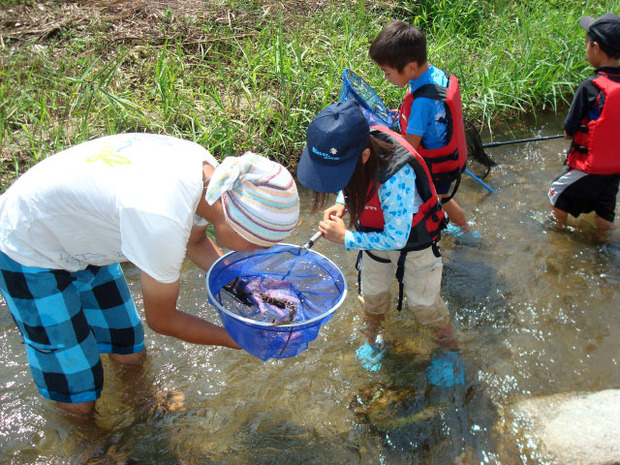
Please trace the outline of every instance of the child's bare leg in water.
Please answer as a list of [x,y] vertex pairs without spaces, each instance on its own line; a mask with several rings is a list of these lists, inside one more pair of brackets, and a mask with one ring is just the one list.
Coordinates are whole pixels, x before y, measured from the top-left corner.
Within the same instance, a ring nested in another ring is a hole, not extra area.
[[604,242],[611,240],[615,240],[620,239],[617,235],[614,234],[615,227],[614,223],[604,219],[597,215],[596,218],[596,223],[598,231],[599,239]]
[[[458,203],[453,199],[452,199],[442,204],[443,209],[447,214],[451,222],[457,225],[464,232],[470,232],[469,224],[468,226],[464,212]],[[447,196],[439,196],[444,198]]]
[[568,213],[559,209],[552,205],[551,209],[555,219],[556,223],[559,227],[564,227],[566,224]]
[[363,332],[367,338],[368,344],[374,344],[376,341],[381,328],[382,323],[385,318],[385,313],[389,308],[391,301],[391,294],[387,293],[383,293],[375,296],[370,296],[366,297],[362,295],[359,296],[362,306],[364,318],[364,325]]

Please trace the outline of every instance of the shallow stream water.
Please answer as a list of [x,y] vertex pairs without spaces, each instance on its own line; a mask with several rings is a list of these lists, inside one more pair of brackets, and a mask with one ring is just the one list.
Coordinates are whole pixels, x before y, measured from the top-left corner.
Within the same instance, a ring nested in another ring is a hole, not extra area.
[[[445,237],[441,245],[445,265],[442,294],[450,309],[465,373],[464,383],[446,387],[430,385],[427,374],[433,348],[407,311],[391,313],[383,334],[391,346],[380,371],[366,372],[355,357],[355,349],[364,343],[356,291],[355,254],[321,239],[312,249],[332,259],[344,272],[350,287],[346,302],[323,328],[308,350],[293,358],[263,362],[241,351],[195,346],[146,331],[149,357],[141,375],[119,373],[105,360],[106,383],[94,423],[76,423],[58,415],[52,404],[40,397],[32,382],[21,339],[2,301],[0,311],[0,463],[7,464],[423,464],[539,464],[534,437],[515,432],[505,413],[519,399],[566,392],[596,391],[620,387],[620,243],[598,243],[591,215],[574,222],[562,232],[547,225],[548,205],[546,193],[552,179],[560,173],[567,142],[561,139],[493,148],[486,150],[499,164],[484,181],[498,191],[492,194],[466,175],[456,197],[482,237],[474,242]],[[180,308],[219,324],[215,310],[207,303],[203,273],[188,262],[183,272]],[[319,217],[309,215],[309,193],[302,190],[304,205],[301,224],[288,242],[301,245],[312,235]],[[561,133],[560,122],[539,123],[538,129],[515,131],[500,140]],[[125,266],[128,280],[141,310],[138,274],[133,267]]]

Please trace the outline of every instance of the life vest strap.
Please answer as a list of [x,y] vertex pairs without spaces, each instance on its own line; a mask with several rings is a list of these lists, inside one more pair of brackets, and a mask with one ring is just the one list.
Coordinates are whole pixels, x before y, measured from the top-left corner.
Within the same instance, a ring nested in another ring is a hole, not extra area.
[[456,179],[452,192],[447,196],[441,199],[442,204],[444,204],[450,201],[454,197],[457,192],[460,185],[461,179],[461,174],[459,173],[456,178]]
[[382,263],[390,263],[390,260],[385,258],[379,257],[368,250],[363,251],[371,258],[376,261]]
[[[412,94],[413,99],[422,97],[431,99],[436,100],[445,101],[447,97],[447,87],[441,86],[437,84],[425,84],[414,91]],[[444,72],[449,79],[449,74]]]
[[404,277],[405,265],[406,257],[408,252],[405,249],[401,250],[397,264],[396,277],[398,282],[399,288],[399,293],[397,306],[397,310],[400,312],[402,309],[402,304],[404,293]]
[[459,156],[459,154],[458,149],[453,152],[449,154],[440,157],[426,158],[425,159],[426,162],[432,166],[428,169],[431,169],[433,164],[442,163],[448,161],[458,160]]
[[571,148],[575,151],[577,151],[583,154],[587,154],[588,152],[588,147],[587,147],[580,145],[573,140],[572,142],[571,140]]
[[[402,306],[404,295],[404,281],[405,263],[408,252],[419,250],[424,250],[417,247],[406,247],[401,249],[397,263],[395,276],[397,280],[399,288],[399,292],[397,305],[397,309],[400,313]],[[363,253],[365,253],[372,259],[381,263],[390,263],[391,260],[376,256],[367,250],[362,251],[360,250],[358,254],[356,265],[358,272],[358,278],[357,282],[358,286],[358,293],[361,293],[361,283],[362,257]],[[431,245],[433,253],[437,257],[441,257],[438,241],[434,241]]]

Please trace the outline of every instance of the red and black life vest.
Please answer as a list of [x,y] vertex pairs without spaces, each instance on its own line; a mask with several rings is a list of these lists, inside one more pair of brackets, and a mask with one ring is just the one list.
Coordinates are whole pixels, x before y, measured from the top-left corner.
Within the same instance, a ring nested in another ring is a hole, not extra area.
[[618,133],[620,129],[620,83],[610,79],[608,74],[600,73],[590,81],[600,90],[595,105],[602,106],[602,112],[596,120],[589,120],[588,115],[583,118],[580,126],[575,134],[568,153],[567,164],[571,167],[590,174],[614,175],[620,173],[620,147],[618,141]]
[[447,135],[448,143],[444,146],[437,149],[429,150],[420,145],[417,150],[427,163],[434,182],[439,182],[457,179],[465,169],[467,157],[467,149],[462,111],[462,101],[458,81],[455,76],[446,73],[449,86],[445,87],[434,84],[425,84],[412,93],[409,90],[401,106],[400,117],[401,134],[405,135],[411,111],[411,106],[415,98],[424,97],[444,102],[446,108],[447,122]]
[[370,129],[372,135],[394,145],[395,149],[390,162],[382,167],[379,179],[379,185],[370,199],[366,203],[364,210],[359,218],[358,231],[383,231],[385,222],[377,189],[406,164],[412,167],[416,175],[415,186],[423,202],[418,211],[413,217],[409,238],[405,250],[423,250],[439,240],[441,231],[446,225],[445,215],[440,203],[428,169],[422,158],[416,151],[403,137],[383,126],[374,126]]
[[[404,286],[403,282],[406,256],[409,251],[426,249],[431,246],[436,256],[440,256],[438,244],[441,230],[448,224],[439,200],[427,166],[422,157],[417,152],[402,136],[383,126],[373,126],[370,134],[396,146],[389,163],[382,167],[379,179],[379,184],[372,196],[367,202],[358,222],[357,229],[361,231],[380,231],[384,229],[385,222],[377,190],[400,169],[407,163],[412,167],[416,175],[415,186],[423,202],[418,211],[413,217],[409,238],[405,247],[400,252],[396,270],[396,277],[399,284],[398,311],[402,309]],[[365,253],[371,258],[380,262],[385,262],[389,260],[378,257],[366,249]],[[361,289],[361,273],[358,273],[358,289]],[[358,257],[358,271],[362,269],[359,267],[362,252]],[[373,187],[369,186],[369,195]]]

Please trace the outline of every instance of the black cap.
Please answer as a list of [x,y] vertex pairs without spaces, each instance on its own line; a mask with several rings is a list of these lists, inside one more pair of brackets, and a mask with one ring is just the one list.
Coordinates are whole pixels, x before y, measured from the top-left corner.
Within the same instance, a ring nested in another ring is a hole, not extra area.
[[588,16],[584,16],[580,18],[579,23],[580,27],[587,31],[592,38],[607,55],[618,58],[620,54],[620,17],[614,14],[609,13],[596,18]]

